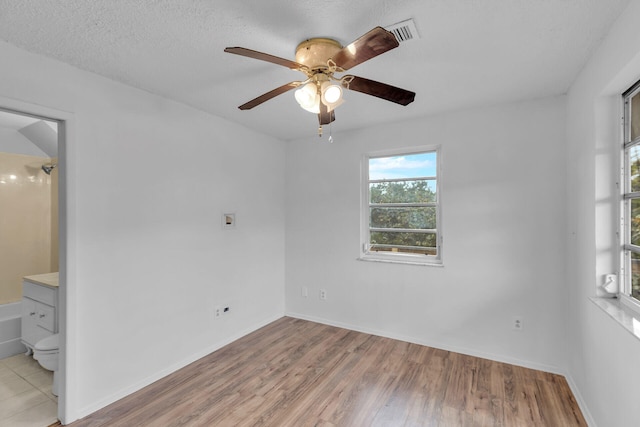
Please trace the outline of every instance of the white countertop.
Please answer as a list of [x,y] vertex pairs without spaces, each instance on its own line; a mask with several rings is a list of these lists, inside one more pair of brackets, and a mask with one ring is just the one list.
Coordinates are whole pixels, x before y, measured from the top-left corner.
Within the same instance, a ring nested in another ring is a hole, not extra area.
[[30,282],[38,284],[55,288],[59,287],[59,275],[58,271],[53,273],[48,273],[28,276],[24,276],[23,279]]

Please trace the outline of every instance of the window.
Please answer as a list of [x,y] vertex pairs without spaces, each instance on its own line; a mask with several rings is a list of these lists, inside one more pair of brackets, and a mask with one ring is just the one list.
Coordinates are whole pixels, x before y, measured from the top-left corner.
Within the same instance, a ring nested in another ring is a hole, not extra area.
[[366,260],[424,264],[441,264],[441,238],[439,229],[441,221],[440,211],[439,172],[439,161],[438,148],[410,150],[370,154],[364,157],[363,178],[362,233],[363,239],[361,259]]
[[623,95],[624,103],[624,143],[623,168],[624,176],[622,217],[624,230],[622,272],[621,276],[623,279],[621,293],[640,301],[640,81]]

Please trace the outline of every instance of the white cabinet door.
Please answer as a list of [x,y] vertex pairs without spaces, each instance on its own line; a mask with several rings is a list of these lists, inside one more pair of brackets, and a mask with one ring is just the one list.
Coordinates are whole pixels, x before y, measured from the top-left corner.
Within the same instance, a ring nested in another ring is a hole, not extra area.
[[22,340],[25,345],[31,349],[33,349],[37,342],[53,334],[58,332],[57,327],[56,304],[57,306],[57,289],[39,285],[25,281],[23,285],[22,316]]
[[48,331],[53,334],[55,331],[55,308],[51,306],[38,302],[36,302],[37,320],[36,318],[38,327],[42,328]]
[[22,322],[22,339],[29,347],[33,348],[38,341],[48,336],[53,334],[53,332],[38,325],[41,323],[39,315],[49,310],[43,310],[43,307],[47,307],[47,306],[29,298],[23,298],[22,309],[23,309]]

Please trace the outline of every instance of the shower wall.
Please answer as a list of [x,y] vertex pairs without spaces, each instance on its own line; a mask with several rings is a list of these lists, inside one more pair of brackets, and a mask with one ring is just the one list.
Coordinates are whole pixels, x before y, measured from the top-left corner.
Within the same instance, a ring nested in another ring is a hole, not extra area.
[[58,271],[57,235],[57,168],[48,176],[41,169],[42,163],[49,163],[51,158],[0,152],[0,304],[22,300],[22,276]]

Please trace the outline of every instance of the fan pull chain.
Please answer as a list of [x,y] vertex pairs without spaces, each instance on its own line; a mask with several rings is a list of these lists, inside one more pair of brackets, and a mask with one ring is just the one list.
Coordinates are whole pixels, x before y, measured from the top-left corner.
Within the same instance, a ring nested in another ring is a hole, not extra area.
[[332,130],[332,121],[330,124],[330,134],[328,140],[328,142],[332,144],[333,143]]
[[320,139],[322,136],[322,134],[323,130],[321,124],[318,129],[318,135]]

